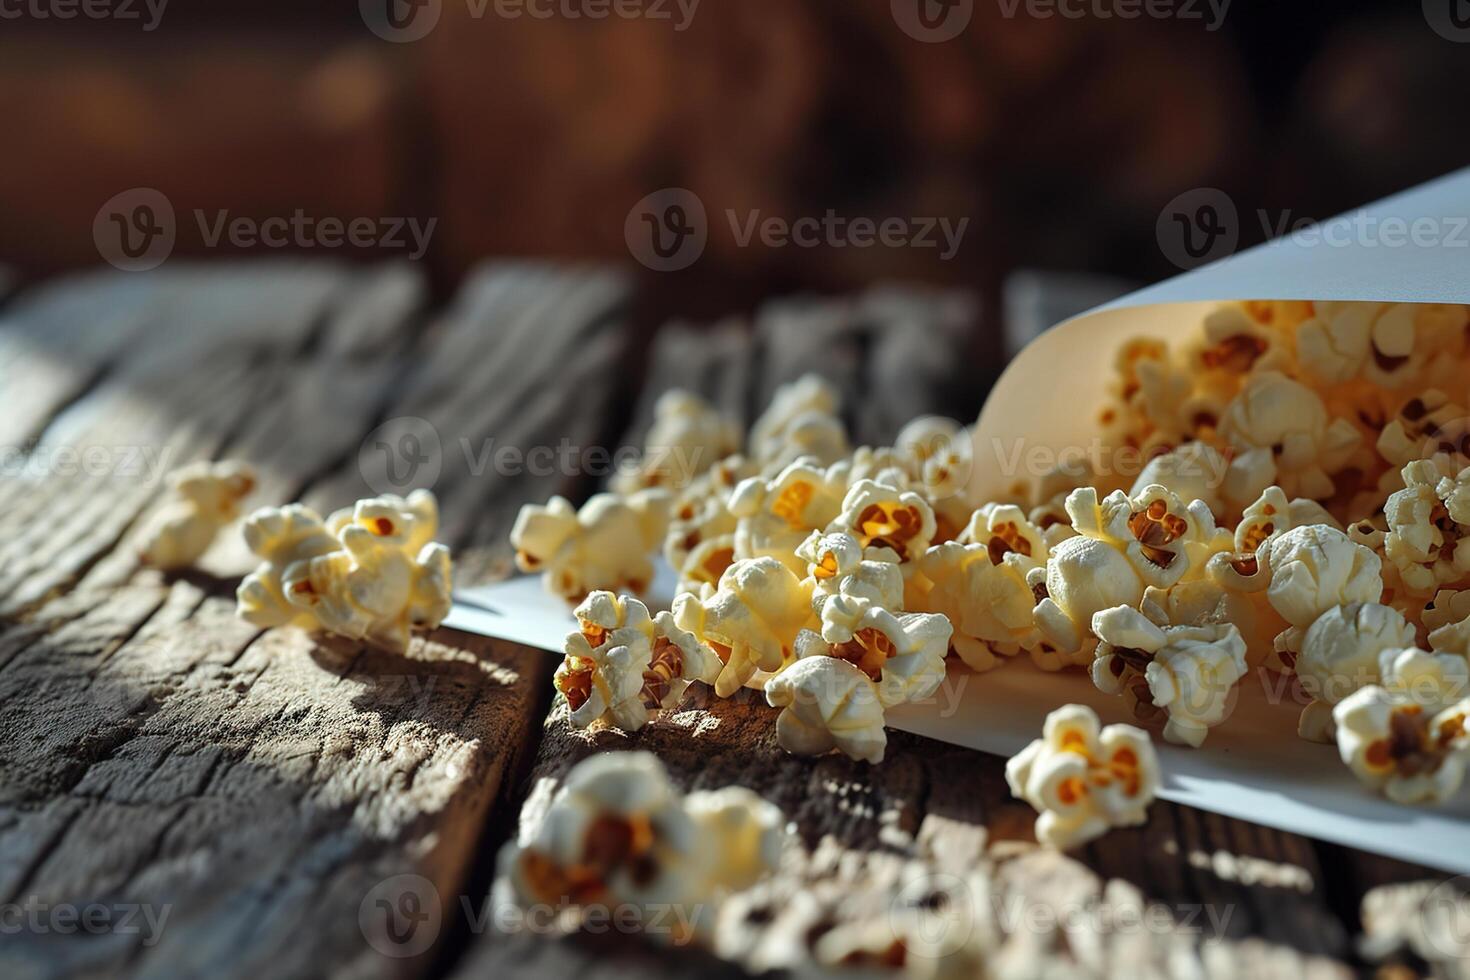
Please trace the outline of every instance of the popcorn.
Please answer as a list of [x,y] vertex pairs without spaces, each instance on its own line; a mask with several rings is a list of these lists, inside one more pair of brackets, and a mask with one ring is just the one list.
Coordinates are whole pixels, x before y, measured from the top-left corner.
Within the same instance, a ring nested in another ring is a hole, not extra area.
[[[572,768],[538,826],[505,846],[498,856],[499,886],[519,906],[562,907],[568,903],[577,908],[635,906],[651,914],[674,905],[701,912],[692,929],[708,928],[716,905],[732,892],[749,887],[776,866],[781,848],[779,810],[738,786],[680,796],[655,756],[640,751],[596,754]],[[690,933],[674,933],[673,942],[684,943],[696,937]]]
[[742,456],[732,456],[718,462],[707,471],[696,478],[673,502],[662,552],[672,568],[683,569],[691,552],[704,542],[714,538],[734,535],[738,521],[728,508],[730,494],[740,481],[752,475],[752,467]]
[[839,532],[830,534],[814,531],[796,550],[796,556],[806,563],[807,580],[812,588],[814,612],[820,617],[824,605],[830,598],[839,595],[863,599],[886,609],[899,610],[903,609],[904,581],[894,551],[880,547],[864,549],[853,536]]
[[1470,711],[1470,698],[1434,714],[1405,696],[1377,686],[1368,686],[1347,697],[1334,708],[1337,746],[1342,759],[1364,785],[1384,793],[1390,800],[1407,805],[1444,802],[1456,793],[1461,786],[1470,756],[1470,729],[1466,729]]
[[[1397,478],[1403,467],[1414,461],[1439,453],[1455,456],[1462,466],[1470,462],[1470,434],[1467,430],[1467,412],[1440,390],[1430,389],[1406,401],[1399,409],[1395,417],[1384,426],[1376,442],[1377,451],[1393,468],[1392,473]],[[1401,481],[1392,490],[1402,489]]]
[[1288,495],[1324,499],[1330,497],[1335,489],[1332,476],[1346,464],[1361,440],[1357,429],[1344,419],[1330,419],[1320,396],[1304,385],[1272,370],[1252,375],[1227,408],[1219,430],[1222,438],[1239,451],[1231,463],[1225,492],[1235,499],[1252,499],[1271,483],[1277,483]]
[[688,553],[679,569],[678,593],[689,592],[702,595],[716,587],[720,578],[735,560],[735,537],[732,533],[705,540]]
[[1350,540],[1344,532],[1324,525],[1308,525],[1293,529],[1271,539],[1261,552],[1270,571],[1270,583],[1266,590],[1269,601],[1291,626],[1304,630],[1329,608],[1354,603],[1377,603],[1383,590],[1380,559],[1371,550]]
[[1041,814],[1036,823],[1037,840],[1048,846],[1064,850],[1082,845],[1116,827],[1143,824],[1159,783],[1159,764],[1146,732],[1128,725],[1111,725],[1101,729],[1097,715],[1086,706],[1071,704],[1049,713],[1041,737],[1007,762],[1006,775],[1012,794],[1032,805]]
[[242,527],[247,547],[264,562],[245,578],[237,590],[237,614],[249,623],[264,628],[293,625],[308,629],[315,628],[316,620],[310,611],[288,602],[284,592],[283,578],[288,569],[319,556],[340,550],[342,545],[316,512],[299,503],[280,508],[261,508],[249,516]]
[[574,727],[583,728],[605,717],[623,731],[636,731],[646,723],[650,711],[671,707],[679,702],[690,683],[696,680],[712,683],[722,667],[717,657],[691,634],[676,625],[671,613],[663,612],[654,617],[643,603],[632,597],[601,591],[590,594],[575,612],[581,631],[568,634],[564,660],[553,679],[556,689],[566,697]]
[[1435,651],[1456,653],[1470,658],[1470,591],[1440,590],[1422,611],[1422,624],[1428,635],[1428,643]]
[[811,621],[811,588],[776,559],[765,557],[735,561],[721,578],[715,591],[705,599],[686,593],[675,598],[673,612],[674,623],[714,650],[723,664],[714,685],[717,695],[727,698],[753,677],[757,670],[776,671],[791,656],[797,633]]
[[1462,655],[1450,653],[1433,653],[1412,647],[1382,651],[1379,658],[1379,669],[1382,679],[1381,685],[1393,696],[1408,699],[1432,714],[1470,696],[1470,662]]
[[805,457],[792,462],[770,481],[757,476],[742,481],[730,496],[729,509],[738,519],[735,534],[736,558],[772,557],[779,560],[799,574],[804,566],[795,556],[794,551],[812,531],[824,528],[838,516],[846,489],[845,472],[838,466],[823,468],[813,458]]
[[873,680],[849,660],[833,656],[813,655],[803,657],[768,681],[765,690],[768,704],[781,709],[776,726],[778,744],[788,752],[801,755],[816,755],[838,750],[851,758],[876,764],[882,761],[885,751],[884,708]]
[[1137,606],[1147,586],[1169,586],[1179,581],[1192,564],[1186,547],[1214,536],[1214,521],[1204,503],[1197,501],[1186,508],[1164,487],[1152,486],[1133,499],[1118,490],[1099,503],[1092,488],[1080,488],[1069,495],[1066,506],[1079,536],[1062,541],[1051,550],[1044,573],[1038,568],[1028,573],[1028,584],[1039,593],[1034,619],[1044,638],[1063,655],[1077,655],[1081,665],[1091,661],[1079,656],[1095,613],[1121,605]]
[[1162,485],[1181,500],[1202,500],[1214,515],[1224,516],[1226,509],[1222,492],[1230,462],[1218,451],[1206,443],[1194,441],[1183,444],[1169,452],[1155,456],[1146,464],[1128,493],[1128,497],[1140,497],[1149,486]]
[[1470,537],[1462,538],[1465,526],[1470,523],[1470,467],[1453,474],[1448,458],[1441,456],[1433,459],[1410,462],[1402,471],[1405,488],[1391,495],[1385,507],[1388,530],[1383,543],[1385,556],[1395,567],[1404,585],[1414,593],[1427,593],[1470,576]]
[[951,623],[942,615],[919,613],[895,614],[867,599],[837,594],[821,606],[821,637],[831,646],[829,655],[850,662],[874,682],[880,702],[884,707],[930,696],[945,677],[945,659],[952,631]]
[[603,589],[644,593],[652,579],[653,568],[648,556],[656,550],[668,524],[671,498],[666,490],[643,490],[626,497],[603,493],[594,495],[578,511],[563,497],[555,496],[546,506],[526,505],[520,510],[510,536],[519,569],[528,572],[542,572],[547,590],[575,604],[589,592]]
[[738,451],[742,435],[737,424],[723,416],[701,397],[681,389],[671,389],[660,396],[654,406],[654,418],[645,438],[643,457],[636,469],[617,473],[612,482],[613,491],[626,495],[651,487],[683,488],[718,461]]
[[236,462],[198,462],[181,468],[168,476],[172,499],[149,521],[142,534],[140,557],[144,563],[165,570],[175,570],[190,567],[204,554],[221,529],[239,516],[241,501],[255,489],[255,474],[248,465]]
[[895,451],[907,465],[909,475],[923,487],[926,496],[932,501],[948,499],[960,493],[969,481],[973,466],[973,444],[971,431],[950,419],[937,416],[922,416],[906,424],[899,432],[895,440]]
[[451,609],[451,570],[449,549],[431,540],[438,527],[437,502],[429,491],[419,490],[405,498],[389,495],[360,501],[351,509],[337,512],[328,519],[326,529],[334,532],[341,548],[299,561],[285,569],[280,585],[287,602],[312,618],[315,626],[341,636],[370,643],[390,651],[405,652],[414,629],[435,629]]
[[751,427],[748,444],[751,456],[764,467],[780,468],[802,456],[814,456],[819,465],[829,465],[847,454],[848,446],[844,428],[837,416],[839,398],[835,388],[817,375],[807,374],[796,381],[779,387],[766,410]]
[[1341,530],[1340,526],[1327,510],[1315,501],[1301,498],[1289,501],[1281,487],[1271,486],[1265,489],[1257,500],[1246,508],[1233,536],[1235,549],[1239,552],[1258,552],[1265,543],[1273,537],[1298,527],[1313,524],[1321,524]]
[[955,627],[951,645],[959,657],[974,670],[985,671],[998,665],[997,656],[1013,656],[1021,650],[1037,649],[1041,637],[1034,620],[1035,596],[1026,578],[1033,569],[1044,569],[1049,552],[1040,529],[1026,519],[1018,506],[989,504],[978,511],[958,541],[932,546],[919,561],[919,571],[926,585],[919,604],[924,610],[945,615]]
[[1314,699],[1303,710],[1298,727],[1300,736],[1310,741],[1329,742],[1333,740],[1332,706],[1362,687],[1381,683],[1379,656],[1386,650],[1396,650],[1414,644],[1414,629],[1396,609],[1373,602],[1357,602],[1328,608],[1307,629],[1294,667],[1306,692]]
[[1167,741],[1199,747],[1210,729],[1225,719],[1235,687],[1247,671],[1245,643],[1235,625],[1225,624],[1193,626],[1157,625],[1138,610],[1122,606],[1095,614],[1092,629],[1101,640],[1091,667],[1091,676],[1098,689],[1111,694],[1128,694],[1140,719],[1151,719],[1161,712],[1167,717],[1162,734]]
[[839,531],[855,537],[864,548],[876,546],[890,549],[896,554],[900,563],[912,562],[923,554],[933,539],[936,527],[933,509],[923,497],[911,491],[904,491],[870,480],[860,480],[849,489],[841,503],[841,510],[827,527],[828,532]]

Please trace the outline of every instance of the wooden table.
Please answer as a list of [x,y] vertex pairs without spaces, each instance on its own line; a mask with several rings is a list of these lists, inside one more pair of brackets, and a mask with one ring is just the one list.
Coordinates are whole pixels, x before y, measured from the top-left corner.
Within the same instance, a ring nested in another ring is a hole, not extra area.
[[[302,500],[326,511],[385,487],[388,446],[427,423],[441,442],[430,471],[462,583],[508,574],[507,530],[519,505],[559,492],[582,497],[598,482],[594,465],[500,472],[484,447],[613,447],[638,439],[656,393],[674,382],[694,387],[749,419],[777,383],[817,369],[843,388],[856,438],[879,443],[914,413],[935,410],[972,417],[993,370],[970,353],[978,307],[964,295],[884,287],[854,298],[773,301],[752,318],[698,327],[636,323],[633,284],[607,271],[520,264],[487,265],[437,308],[413,268],[293,263],[167,267],[145,275],[93,273],[35,286],[7,299],[0,321],[0,976],[634,975],[740,971],[700,953],[658,951],[630,938],[499,935],[479,920],[499,844],[513,831],[524,799],[538,806],[567,767],[597,749],[651,748],[685,787],[747,784],[780,806],[797,829],[799,858],[748,902],[740,948],[754,966],[778,965],[791,937],[816,937],[859,907],[878,907],[914,873],[986,875],[999,901],[997,962],[1028,974],[1048,965],[1087,972],[1345,975],[1378,964],[1466,976],[1466,966],[1424,933],[1419,904],[1442,876],[1303,837],[1160,802],[1145,827],[1114,832],[1070,858],[1036,849],[1030,810],[1007,794],[1001,759],[894,733],[883,765],[786,757],[774,746],[771,710],[752,699],[699,696],[635,735],[573,733],[552,697],[553,656],[441,629],[400,657],[286,631],[259,632],[233,617],[233,588],[251,561],[231,535],[192,573],[173,577],[137,567],[133,537],[156,497],[156,472],[196,458],[248,458],[262,471],[257,504]],[[403,889],[427,889],[439,902],[417,956],[384,955],[382,898],[398,909]],[[1163,908],[1164,929],[1029,926],[1015,912]]]

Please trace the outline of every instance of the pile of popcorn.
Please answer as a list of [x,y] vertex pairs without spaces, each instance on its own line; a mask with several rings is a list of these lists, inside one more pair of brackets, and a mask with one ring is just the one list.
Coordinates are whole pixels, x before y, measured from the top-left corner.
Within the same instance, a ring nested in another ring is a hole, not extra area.
[[[521,511],[511,537],[521,569],[544,573],[547,588],[576,605],[580,631],[569,636],[557,683],[579,727],[603,722],[633,731],[695,680],[727,698],[743,686],[759,686],[779,712],[775,736],[788,751],[882,760],[886,708],[931,696],[953,664],[988,672],[1023,654],[1044,671],[1084,670],[1098,690],[1124,698],[1140,726],[1175,744],[1196,747],[1228,720],[1247,676],[1289,675],[1310,698],[1298,724],[1302,738],[1335,744],[1343,761],[1365,784],[1407,804],[1444,800],[1460,790],[1470,749],[1470,433],[1458,381],[1470,367],[1470,310],[1460,306],[1285,302],[1222,303],[1178,346],[1143,338],[1122,346],[1099,420],[1105,449],[1147,460],[1130,481],[1096,459],[1017,484],[1002,500],[966,497],[975,458],[971,432],[946,419],[918,418],[888,447],[851,446],[834,389],[811,375],[780,389],[740,446],[737,427],[694,393],[673,391],[660,400],[641,464],[578,509],[562,498]],[[1065,847],[1105,826],[1136,820],[1158,779],[1147,739],[1090,724],[1070,705],[1025,763],[1013,759],[1013,789],[1043,812],[1047,836]],[[647,592],[658,550],[679,575],[672,610],[655,616],[632,595]],[[1119,776],[1116,745],[1126,745],[1135,769]]]
[[[289,626],[330,633],[399,653],[406,651],[413,631],[435,629],[450,612],[452,579],[450,551],[433,539],[438,529],[438,502],[428,490],[416,490],[405,498],[389,495],[358,501],[355,506],[334,512],[326,519],[301,504],[256,509],[243,523],[244,541],[262,563],[237,588],[237,615],[262,628]],[[169,572],[193,567],[224,529],[240,516],[240,506],[256,485],[254,474],[244,463],[193,463],[170,475],[170,497],[144,526],[138,553],[143,563]]]

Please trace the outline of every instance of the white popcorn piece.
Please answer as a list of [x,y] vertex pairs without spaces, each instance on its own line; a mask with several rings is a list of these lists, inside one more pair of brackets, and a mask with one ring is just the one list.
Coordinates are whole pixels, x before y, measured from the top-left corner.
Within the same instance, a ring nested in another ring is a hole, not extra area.
[[1340,756],[1363,784],[1385,794],[1390,800],[1407,805],[1444,802],[1460,789],[1470,757],[1470,699],[1433,714],[1407,697],[1378,686],[1368,686],[1354,693],[1335,706],[1336,740]]
[[1303,710],[1299,724],[1299,735],[1308,741],[1331,742],[1336,735],[1331,715],[1333,706],[1362,687],[1381,684],[1380,655],[1387,650],[1399,650],[1414,643],[1415,629],[1396,609],[1373,602],[1360,602],[1328,608],[1306,630],[1294,667],[1304,691],[1313,699]]
[[1421,620],[1431,648],[1438,652],[1448,652],[1470,657],[1470,590],[1439,590],[1422,611]]
[[873,681],[881,704],[886,708],[905,701],[928,698],[944,679],[946,657],[952,632],[951,623],[943,615],[920,613],[894,613],[864,598],[837,594],[821,605],[821,638],[830,645],[830,656],[849,661]]
[[1290,500],[1279,486],[1269,486],[1253,503],[1246,507],[1233,535],[1234,547],[1237,552],[1257,552],[1272,537],[1304,525],[1321,524],[1341,530],[1341,526],[1324,507],[1315,501],[1303,498]]
[[[711,862],[700,822],[690,813],[659,760],[645,752],[604,752],[580,762],[568,774],[536,828],[523,828],[521,838],[506,844],[498,857],[498,870],[515,903],[523,907],[538,906],[583,908],[633,906],[649,912],[675,905],[694,908],[712,900]],[[672,935],[674,943],[688,942],[692,935]]]
[[878,547],[865,549],[850,535],[840,532],[829,534],[814,530],[796,550],[796,556],[806,564],[806,580],[812,591],[813,611],[819,616],[826,601],[837,594],[864,599],[889,610],[903,610],[904,579],[897,562],[897,555],[885,548]]
[[591,591],[604,590],[644,593],[653,578],[653,567],[649,557],[663,540],[673,499],[665,490],[643,490],[626,497],[606,493],[593,495],[578,511],[563,497],[555,496],[544,506],[527,504],[519,513],[510,535],[518,567],[525,572],[542,572],[547,590],[575,604]]
[[660,396],[654,407],[654,418],[645,437],[642,457],[637,467],[617,473],[612,481],[613,491],[627,495],[649,487],[684,488],[718,461],[740,451],[741,428],[697,395],[682,389],[671,389]]
[[735,537],[732,533],[704,540],[688,553],[679,567],[679,579],[676,593],[688,592],[702,595],[707,590],[712,591],[724,573],[735,561]]
[[1161,711],[1165,717],[1163,736],[1166,741],[1197,747],[1204,741],[1209,729],[1221,723],[1230,709],[1232,693],[1247,671],[1245,643],[1235,625],[1163,626],[1150,621],[1141,611],[1122,605],[1094,615],[1093,630],[1100,640],[1090,672],[1096,687],[1106,693],[1128,695],[1140,720],[1153,720]]
[[936,533],[936,522],[933,509],[923,497],[911,491],[905,491],[870,480],[858,480],[847,492],[841,503],[841,510],[826,528],[828,532],[842,532],[854,537],[864,548],[879,547],[893,550],[901,564],[913,562],[927,550]]
[[256,487],[255,473],[247,464],[236,462],[198,462],[183,467],[169,475],[170,498],[167,504],[150,519],[143,532],[139,552],[143,563],[165,570],[177,570],[192,566],[212,544],[222,528],[239,517],[241,503]]
[[263,508],[253,512],[243,525],[243,536],[248,547],[263,563],[244,578],[237,590],[237,614],[251,624],[265,628],[293,625],[308,629],[316,627],[316,618],[312,613],[289,602],[285,593],[284,579],[288,570],[317,557],[342,550],[342,544],[327,528],[320,515],[305,506],[294,504],[279,508]]
[[1253,499],[1268,485],[1275,482],[1289,495],[1323,499],[1330,497],[1335,489],[1332,476],[1345,465],[1359,445],[1360,433],[1349,421],[1331,418],[1320,396],[1304,385],[1272,370],[1252,375],[1228,407],[1221,424],[1221,436],[1239,451],[1232,461],[1226,487],[1227,495],[1239,500]]
[[685,797],[684,807],[695,823],[710,864],[706,870],[711,892],[726,893],[747,890],[778,866],[784,846],[784,816],[779,808],[745,787],[729,786],[722,789],[691,792]]
[[1381,651],[1379,659],[1379,669],[1382,679],[1380,685],[1392,695],[1419,705],[1428,712],[1435,713],[1470,696],[1470,661],[1460,654],[1431,652],[1412,647]]
[[1384,556],[1392,563],[1405,587],[1417,594],[1426,594],[1470,576],[1470,536],[1464,533],[1470,522],[1470,467],[1455,473],[1448,457],[1438,456],[1431,459],[1411,462],[1401,470],[1405,488],[1389,496],[1384,512],[1389,527],[1383,542]]
[[848,453],[848,444],[844,428],[838,418],[839,400],[836,388],[817,375],[808,374],[795,381],[777,388],[766,410],[752,425],[748,439],[749,454],[761,465],[783,467],[800,456],[814,456],[822,466],[833,463]]
[[663,554],[671,566],[677,569],[683,568],[691,552],[707,540],[733,535],[738,521],[728,508],[730,494],[739,483],[753,474],[753,467],[742,456],[731,456],[719,461],[707,471],[701,474],[678,495],[671,506],[668,528],[664,539]]
[[764,557],[776,558],[800,575],[805,568],[794,551],[813,531],[823,529],[839,514],[846,489],[845,473],[840,466],[822,467],[810,456],[793,461],[770,481],[758,476],[743,480],[730,495],[729,510],[738,520],[735,532],[736,557],[742,559]]
[[765,692],[769,705],[782,709],[777,720],[776,731],[778,744],[788,752],[801,755],[818,755],[837,750],[854,759],[876,764],[882,761],[886,746],[884,711],[876,686],[869,676],[845,659],[823,655],[803,656],[767,682]]
[[971,431],[950,419],[937,416],[922,416],[911,421],[900,430],[895,440],[895,449],[907,465],[909,475],[923,488],[924,494],[931,502],[949,499],[960,493],[968,483],[973,469],[973,437]]
[[1041,737],[1007,762],[1006,775],[1012,794],[1033,806],[1040,814],[1035,826],[1038,842],[1062,850],[1080,846],[1115,827],[1139,825],[1147,821],[1147,808],[1155,796],[1159,782],[1159,767],[1156,753],[1146,733],[1130,725],[1112,725],[1102,728],[1096,714],[1086,706],[1071,704],[1049,713]]
[[1406,401],[1379,434],[1376,445],[1377,452],[1394,468],[1393,473],[1399,484],[1391,490],[1402,489],[1400,474],[1403,467],[1416,460],[1428,458],[1437,453],[1455,456],[1462,466],[1470,462],[1470,432],[1466,432],[1470,414],[1441,391],[1430,388]]
[[1342,531],[1324,525],[1307,525],[1293,529],[1271,539],[1262,550],[1265,565],[1270,569],[1270,583],[1266,590],[1269,601],[1291,626],[1304,630],[1329,608],[1356,603],[1378,603],[1383,591],[1380,558],[1366,547],[1355,543]]
[[430,540],[437,531],[437,503],[430,492],[421,490],[405,498],[389,495],[360,501],[352,508],[337,512],[326,521],[326,529],[334,532],[341,548],[292,564],[283,573],[282,586],[287,602],[313,618],[315,627],[397,652],[405,652],[414,629],[435,629],[451,609],[451,567],[448,549]]
[[988,504],[978,510],[958,540],[931,547],[919,561],[919,571],[925,584],[919,604],[921,609],[946,616],[955,627],[951,645],[958,656],[974,670],[983,671],[996,667],[1002,658],[1039,647],[1040,635],[1033,617],[1036,599],[1026,576],[1034,569],[1043,568],[1050,553],[1041,530],[1014,505]]
[[1230,463],[1223,454],[1207,443],[1192,441],[1179,446],[1171,451],[1151,458],[1141,472],[1128,493],[1129,498],[1140,497],[1149,486],[1159,485],[1165,487],[1180,500],[1201,500],[1217,518],[1226,513],[1223,490]]
[[722,667],[716,655],[688,632],[677,627],[671,613],[663,612],[654,617],[640,600],[600,590],[589,595],[575,611],[581,632],[569,634],[565,650],[566,656],[554,679],[555,688],[566,697],[574,727],[583,728],[604,717],[623,731],[636,731],[646,723],[650,712],[675,706],[694,680],[712,683]]
[[792,656],[797,634],[813,620],[811,588],[775,558],[736,560],[721,578],[715,591],[705,598],[686,593],[675,598],[673,612],[674,623],[712,649],[724,664],[714,684],[717,695],[727,698],[753,677],[757,670],[776,671]]

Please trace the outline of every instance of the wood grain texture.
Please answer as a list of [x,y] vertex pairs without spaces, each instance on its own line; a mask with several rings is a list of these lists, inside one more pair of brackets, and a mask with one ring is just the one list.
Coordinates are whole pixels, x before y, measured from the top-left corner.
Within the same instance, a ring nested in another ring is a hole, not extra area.
[[[251,560],[231,534],[218,541],[197,572],[175,578],[137,567],[134,540],[164,471],[192,458],[248,458],[262,474],[255,504],[303,497],[328,510],[371,492],[372,471],[359,461],[365,435],[394,411],[426,411],[452,436],[483,431],[541,444],[566,431],[600,432],[618,372],[611,314],[620,293],[610,277],[525,266],[486,270],[449,313],[422,332],[423,280],[404,265],[361,271],[322,265],[284,275],[272,266],[179,270],[155,278],[100,275],[43,288],[10,308],[1,334],[5,392],[23,385],[28,415],[6,419],[31,468],[0,483],[6,533],[0,570],[0,742],[0,853],[6,856],[0,899],[40,917],[0,949],[5,975],[421,975],[433,969],[454,929],[454,897],[466,891],[482,834],[504,790],[527,762],[554,665],[540,652],[447,631],[434,632],[401,657],[286,630],[262,632],[234,619],[232,588]],[[447,478],[443,522],[472,549],[487,495],[509,509],[545,487],[504,481],[488,495],[472,473]],[[423,950],[394,942],[375,901],[399,902],[403,880],[445,899]],[[53,909],[95,907],[117,918],[135,906],[162,918],[157,928],[69,932],[52,925]],[[527,412],[527,395],[575,353],[588,399]],[[157,464],[129,474],[76,472],[56,461],[135,448]],[[532,364],[493,355],[505,343],[540,354]],[[557,484],[578,493],[575,475]]]

